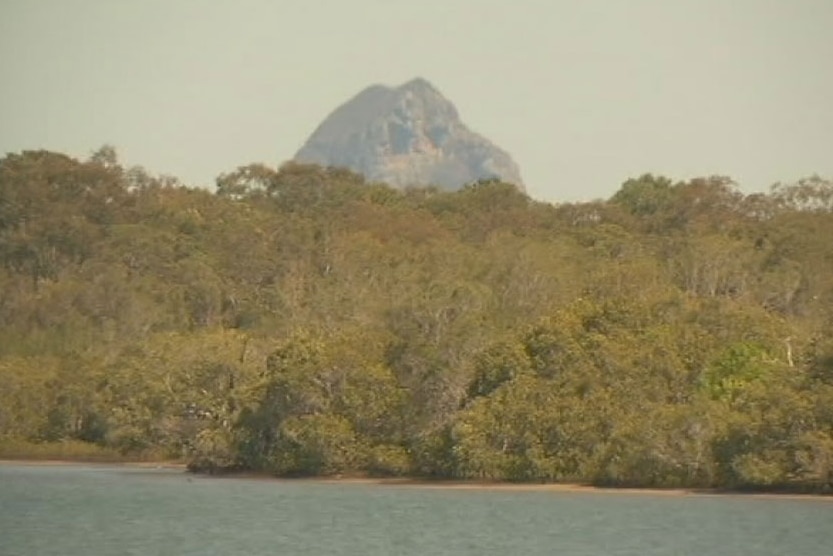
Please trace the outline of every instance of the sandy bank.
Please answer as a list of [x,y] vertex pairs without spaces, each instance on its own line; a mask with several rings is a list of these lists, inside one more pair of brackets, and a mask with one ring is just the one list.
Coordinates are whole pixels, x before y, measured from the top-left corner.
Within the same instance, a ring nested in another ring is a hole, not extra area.
[[102,467],[156,468],[161,469],[172,469],[185,471],[186,467],[185,463],[164,461],[159,462],[143,461],[112,461],[96,460],[92,461],[80,460],[36,459],[0,459],[0,465],[44,466],[79,466]]
[[[682,497],[686,496],[703,497],[728,497],[735,496],[748,498],[814,500],[833,503],[833,494],[809,494],[782,492],[752,492],[715,489],[651,488],[604,487],[575,483],[511,483],[471,481],[432,480],[408,478],[332,477],[315,477],[295,478],[277,477],[260,473],[241,472],[215,475],[199,474],[194,476],[207,479],[223,479],[250,480],[301,484],[374,486],[436,490],[557,493],[569,494],[574,493],[616,495],[637,495]],[[0,459],[0,465],[51,466],[89,466],[176,470],[186,472],[188,467],[182,462],[119,462],[56,460],[26,460]]]
[[664,496],[679,497],[687,496],[704,497],[726,497],[731,496],[778,499],[821,500],[833,503],[833,495],[780,492],[753,492],[712,489],[603,487],[576,483],[512,483],[471,481],[432,480],[408,478],[327,477],[286,478],[254,473],[231,473],[206,477],[293,483],[298,483],[392,487],[431,490],[484,491],[505,492],[579,493],[596,494]]

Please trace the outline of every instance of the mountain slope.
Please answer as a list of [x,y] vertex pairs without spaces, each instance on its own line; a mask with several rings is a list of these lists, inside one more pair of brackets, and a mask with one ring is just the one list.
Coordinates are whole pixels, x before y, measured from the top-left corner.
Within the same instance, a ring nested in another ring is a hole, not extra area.
[[398,187],[413,185],[437,185],[447,189],[457,189],[470,182],[482,179],[496,178],[514,184],[523,191],[523,184],[518,167],[509,154],[467,127],[461,120],[456,107],[425,79],[417,78],[395,88],[376,85],[367,88],[332,112],[318,127],[295,156],[297,162],[346,167],[363,174],[371,181],[382,181]]

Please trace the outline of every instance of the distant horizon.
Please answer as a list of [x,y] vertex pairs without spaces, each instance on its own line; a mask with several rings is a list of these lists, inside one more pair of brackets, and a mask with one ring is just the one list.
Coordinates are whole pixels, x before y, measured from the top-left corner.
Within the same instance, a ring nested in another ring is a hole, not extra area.
[[653,0],[524,1],[513,4],[484,0],[426,0],[418,4],[360,0],[351,3],[249,0],[207,3],[190,0],[148,0],[135,4],[82,0],[74,2],[7,0],[0,5],[0,65],[5,85],[0,91],[0,154],[42,149],[84,158],[104,145],[114,145],[124,165],[141,165],[152,173],[174,176],[187,185],[214,188],[216,176],[255,161],[276,167],[290,160],[328,114],[368,86],[404,83],[421,76],[455,104],[465,125],[508,152],[518,165],[529,196],[553,203],[609,199],[627,179],[650,173],[678,181],[715,175],[731,177],[745,194],[766,191],[775,183],[791,183],[814,175],[833,179],[833,77],[825,53],[833,53],[833,1],[815,0],[763,4],[755,0],[681,0],[672,4]]

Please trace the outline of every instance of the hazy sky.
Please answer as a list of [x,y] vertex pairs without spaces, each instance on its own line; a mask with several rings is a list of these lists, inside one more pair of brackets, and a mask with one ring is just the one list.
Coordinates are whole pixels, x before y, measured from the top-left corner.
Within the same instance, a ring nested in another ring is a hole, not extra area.
[[397,85],[418,75],[427,78],[456,105],[465,123],[514,155],[532,197],[553,202],[610,197],[626,178],[650,171],[679,179],[712,174],[731,175],[746,191],[763,190],[775,181],[792,181],[814,173],[833,177],[833,0],[139,0],[0,0],[0,154],[35,148],[56,150],[84,158],[104,143],[114,144],[125,164],[140,164],[153,172],[175,175],[190,185],[213,186],[216,175],[252,161],[276,165],[291,158],[315,127],[338,105],[372,83]]

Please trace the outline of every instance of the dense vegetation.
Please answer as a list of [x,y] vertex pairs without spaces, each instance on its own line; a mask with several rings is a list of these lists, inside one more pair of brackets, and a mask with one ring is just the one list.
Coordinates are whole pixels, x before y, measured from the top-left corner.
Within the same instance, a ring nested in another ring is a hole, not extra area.
[[0,166],[0,448],[72,443],[138,457],[147,453],[187,459],[196,470],[248,469],[288,476],[351,473],[526,481],[577,481],[621,485],[831,489],[833,479],[833,184],[816,178],[773,188],[769,194],[744,195],[726,178],[713,177],[680,183],[649,175],[627,181],[609,201],[555,205],[533,201],[508,184],[482,181],[452,193],[429,188],[398,191],[343,170],[288,164],[277,170],[254,164],[220,176],[216,193],[182,186],[176,180],[121,166],[109,147],[83,161],[43,151],[6,155]]

